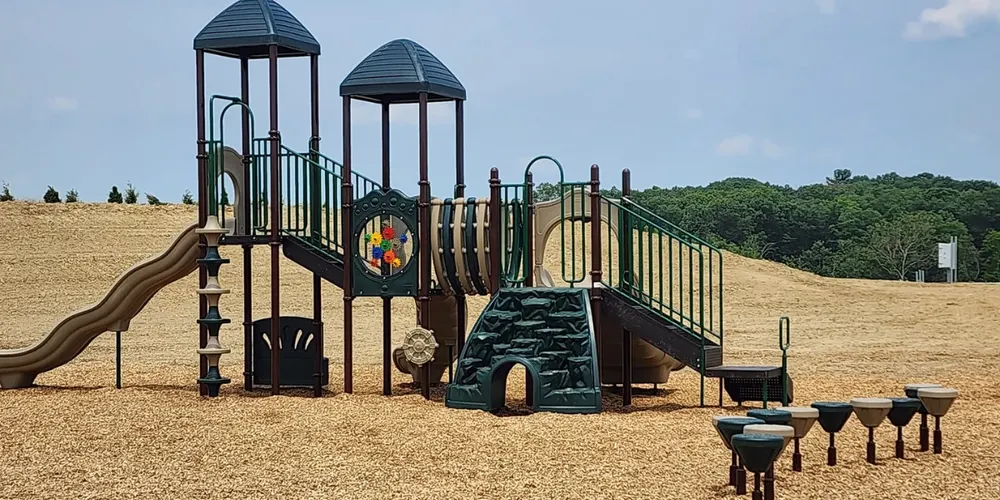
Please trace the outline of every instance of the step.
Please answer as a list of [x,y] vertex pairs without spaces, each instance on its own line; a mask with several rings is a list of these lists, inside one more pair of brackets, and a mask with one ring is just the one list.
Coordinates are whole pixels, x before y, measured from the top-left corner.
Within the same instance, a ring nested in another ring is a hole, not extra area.
[[532,331],[537,331],[545,327],[547,321],[539,320],[520,320],[513,323],[514,326],[520,329],[529,329]]
[[566,333],[566,328],[557,328],[547,327],[536,330],[537,334],[541,337],[546,336],[554,336],[561,335]]
[[501,335],[499,333],[491,332],[477,332],[470,335],[468,341],[478,341],[487,343],[491,344],[495,342],[500,339]]
[[507,350],[511,348],[511,344],[503,343],[493,344],[493,351],[495,355],[502,355],[507,352]]
[[511,311],[497,310],[493,309],[482,314],[484,319],[514,322],[519,321],[521,317],[521,313],[517,311]]
[[559,389],[568,387],[571,383],[569,370],[563,369],[554,369],[552,370],[546,370],[539,373],[540,381],[542,387],[551,390]]
[[541,344],[543,340],[532,338],[518,338],[512,340],[511,345],[515,348],[533,348]]
[[484,365],[484,360],[479,358],[464,358],[459,361],[459,368],[469,368]]
[[551,307],[553,300],[548,298],[538,297],[533,297],[521,301],[522,309],[547,309]]
[[506,351],[506,355],[521,356],[535,356],[535,349],[532,347],[528,347],[518,348],[512,347]]

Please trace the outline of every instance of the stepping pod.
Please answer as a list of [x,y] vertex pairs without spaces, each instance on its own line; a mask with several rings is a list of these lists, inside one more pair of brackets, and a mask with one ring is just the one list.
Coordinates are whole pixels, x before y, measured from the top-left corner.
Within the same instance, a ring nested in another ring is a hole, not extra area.
[[719,422],[721,419],[728,418],[727,416],[713,416],[713,426],[719,435],[727,449],[731,450],[731,464],[729,470],[729,486],[737,486],[738,466],[738,457],[734,449],[733,450],[729,441],[719,428]]
[[818,410],[819,414],[818,420],[821,426],[829,435],[828,460],[828,466],[835,466],[837,461],[837,456],[835,444],[835,433],[840,432],[853,412],[853,407],[849,404],[841,402],[815,402],[810,406]]
[[795,430],[794,441],[793,462],[792,469],[798,472],[802,471],[802,459],[800,451],[800,439],[805,437],[814,425],[819,416],[819,412],[816,408],[808,407],[781,407],[777,409],[791,413],[792,417],[788,424]]
[[[929,451],[929,430],[927,420],[927,411],[921,402],[921,407],[917,410],[921,417],[921,423],[919,429],[919,435],[920,451]],[[924,388],[938,388],[943,387],[938,384],[920,383],[908,384],[904,387],[905,396],[911,398],[918,398],[918,390]]]
[[868,437],[866,458],[869,463],[876,464],[876,459],[874,435],[875,429],[881,425],[891,410],[893,406],[892,400],[885,398],[854,398],[850,403],[854,410],[854,412],[863,425],[868,428]]
[[732,436],[731,445],[738,455],[742,464],[750,471],[754,473],[754,490],[752,496],[752,500],[763,500],[761,486],[760,475],[773,467],[773,463],[780,454],[787,441],[780,436],[769,434],[762,434],[743,433]]
[[895,443],[895,457],[900,459],[904,458],[903,428],[907,426],[921,406],[920,400],[915,398],[891,398],[893,406],[889,413],[888,417],[890,421],[897,429],[897,439]]
[[[791,430],[793,434],[795,431],[786,425],[792,420],[792,414],[787,411],[776,409],[757,409],[748,411],[748,417],[758,418],[764,421],[767,426],[767,431],[758,428],[755,432],[780,435],[784,438],[787,432]],[[775,477],[773,467],[764,474],[764,496],[765,500],[773,500],[773,485]],[[788,435],[786,440],[785,445],[782,449],[782,453],[792,436]],[[745,427],[744,432],[750,433]]]
[[958,391],[950,388],[922,388],[918,390],[918,396],[929,414],[935,417],[935,422],[933,454],[942,454],[942,437],[940,427],[940,419],[948,412],[954,401],[958,396]]
[[[772,424],[755,424],[744,427],[744,433],[749,434],[762,434],[780,436],[783,440],[783,445],[778,455],[775,460],[781,455],[794,435],[794,428],[788,425]],[[763,487],[763,494],[764,500],[774,500],[774,484],[775,480],[774,467],[774,463],[764,472]]]
[[745,426],[756,424],[762,424],[765,422],[759,419],[746,417],[718,417],[712,421],[723,440],[723,441],[732,452],[732,463],[730,467],[730,485],[735,486],[737,495],[742,495],[746,494],[746,471],[736,451],[732,446],[731,441],[733,436],[742,433]]

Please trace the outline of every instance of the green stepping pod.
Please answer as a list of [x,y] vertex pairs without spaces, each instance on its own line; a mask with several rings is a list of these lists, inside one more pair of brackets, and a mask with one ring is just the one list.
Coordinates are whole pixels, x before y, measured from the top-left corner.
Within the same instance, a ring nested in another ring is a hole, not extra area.
[[784,440],[781,436],[766,434],[737,434],[732,437],[731,444],[738,454],[747,470],[756,474],[765,473],[781,452],[784,445]]
[[783,410],[771,409],[755,409],[747,412],[748,417],[760,419],[766,424],[775,425],[788,425],[792,418],[791,412]]
[[454,381],[446,387],[446,407],[495,411],[505,405],[507,375],[515,365],[522,365],[533,382],[533,410],[563,413],[596,413],[601,411],[601,397],[596,351],[588,290],[577,288],[511,288],[500,290],[492,299],[474,326],[460,355]]

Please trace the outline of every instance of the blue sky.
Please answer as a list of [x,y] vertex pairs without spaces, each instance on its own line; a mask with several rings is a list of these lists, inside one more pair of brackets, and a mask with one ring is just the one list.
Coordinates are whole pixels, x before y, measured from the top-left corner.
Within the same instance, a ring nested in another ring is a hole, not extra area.
[[[466,160],[469,194],[485,194],[489,167],[498,166],[505,181],[515,181],[529,158],[546,153],[562,160],[569,178],[583,180],[591,163],[601,164],[605,184],[616,184],[621,167],[632,169],[634,187],[699,185],[735,175],[794,185],[821,181],[835,168],[848,168],[859,174],[934,172],[955,177],[1000,180],[993,162],[1000,156],[998,100],[1000,69],[994,58],[1000,45],[1000,0],[624,0],[479,1],[449,0],[354,2],[282,0],[321,43],[321,149],[339,159],[341,148],[339,83],[360,60],[387,40],[410,37],[436,54],[466,85]],[[174,202],[196,185],[195,90],[193,36],[231,0],[167,1],[160,0],[8,1],[0,41],[8,49],[0,62],[0,176],[18,198],[39,198],[50,183],[62,192],[75,187],[84,200],[102,201],[111,185],[131,182],[140,190]],[[280,128],[286,145],[304,149],[309,133],[308,60],[282,60],[279,80]],[[449,104],[431,107],[431,176],[433,194],[447,196],[453,184],[454,122]],[[415,109],[401,108],[393,111],[393,184],[416,195],[417,143]],[[378,108],[359,103],[354,128],[355,169],[377,177],[380,163]],[[207,91],[238,95],[238,62],[209,56]],[[267,133],[266,61],[251,66],[251,102],[258,117],[258,136]],[[553,180],[552,170],[539,169],[540,180]],[[236,140],[238,120],[232,121],[229,135]]]

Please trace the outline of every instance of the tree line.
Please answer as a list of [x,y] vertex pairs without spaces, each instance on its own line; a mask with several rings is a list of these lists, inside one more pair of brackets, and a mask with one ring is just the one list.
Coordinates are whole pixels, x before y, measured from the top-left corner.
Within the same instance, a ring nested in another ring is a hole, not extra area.
[[[945,269],[937,269],[937,243],[947,243],[953,236],[958,238],[958,278],[962,281],[1000,281],[1000,184],[982,180],[962,181],[927,173],[906,177],[893,173],[876,176],[854,176],[850,170],[838,169],[824,182],[795,188],[771,184],[748,178],[731,178],[699,187],[652,188],[633,191],[633,199],[651,211],[719,247],[748,257],[772,260],[824,276],[854,278],[912,280],[917,269],[926,271],[926,281],[946,281]],[[557,198],[558,187],[544,182],[535,187],[536,200]],[[602,193],[614,198],[621,194],[616,187]]]
[[[107,203],[126,204],[138,204],[139,192],[131,183],[127,183],[123,192],[115,185],[110,189],[107,199]],[[79,201],[79,194],[74,188],[66,191],[64,200],[60,195],[59,191],[50,185],[42,196],[42,201],[46,203],[73,203]],[[15,197],[11,193],[9,184],[5,182],[0,185],[0,202],[15,201]],[[146,204],[156,206],[169,204],[148,192],[145,195]],[[185,191],[180,202],[186,205],[195,205],[196,201],[190,191]]]

